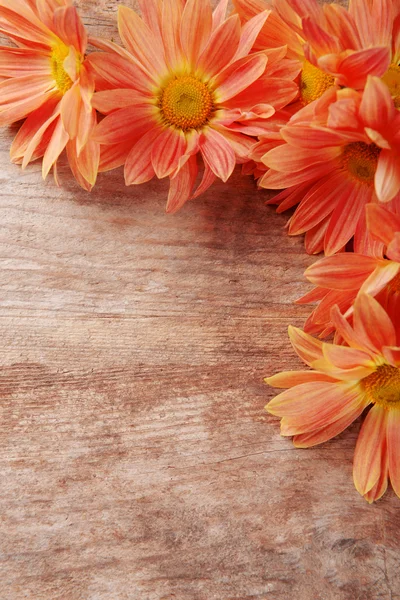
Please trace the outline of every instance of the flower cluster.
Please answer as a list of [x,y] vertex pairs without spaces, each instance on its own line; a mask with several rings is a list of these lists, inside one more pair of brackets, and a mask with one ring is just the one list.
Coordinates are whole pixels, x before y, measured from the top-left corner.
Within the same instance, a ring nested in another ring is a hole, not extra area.
[[[370,502],[384,494],[389,477],[396,494],[400,495],[400,0],[349,0],[348,8],[315,0],[233,0],[234,10],[229,12],[227,0],[138,0],[142,16],[120,4],[118,12],[119,43],[88,36],[72,0],[0,0],[0,34],[11,42],[0,47],[0,126],[23,121],[11,146],[11,160],[25,168],[31,161],[41,159],[44,179],[52,169],[57,181],[57,161],[64,151],[77,184],[90,192],[99,173],[123,166],[126,186],[169,178],[166,212],[174,212],[209,188],[217,177],[226,183],[238,163],[244,173],[253,175],[262,189],[281,190],[268,201],[280,212],[295,208],[288,222],[289,235],[304,234],[307,253],[326,255],[307,270],[305,276],[315,287],[298,302],[317,304],[302,330],[289,329],[294,349],[312,370],[277,374],[267,380],[271,385],[290,388],[269,403],[266,410],[282,418],[282,434],[294,436],[295,446],[308,447],[336,436],[372,404],[361,430],[355,453],[354,474],[356,489]],[[333,335],[332,343],[321,341]]]

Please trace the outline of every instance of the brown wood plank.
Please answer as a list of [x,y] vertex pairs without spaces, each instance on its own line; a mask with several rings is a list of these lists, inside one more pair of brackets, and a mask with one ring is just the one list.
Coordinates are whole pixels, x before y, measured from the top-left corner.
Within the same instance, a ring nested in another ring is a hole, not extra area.
[[[314,259],[305,255],[301,238],[287,238],[284,228],[286,217],[263,205],[267,193],[257,192],[254,182],[236,172],[228,185],[218,184],[175,216],[165,216],[166,182],[126,189],[121,170],[100,176],[98,185],[90,195],[78,188],[65,168],[61,168],[61,189],[50,179],[43,184],[38,163],[22,171],[8,162],[8,150],[15,128],[1,131],[0,250],[0,365],[0,600],[14,600],[384,600],[400,598],[399,501],[391,491],[376,506],[369,506],[355,491],[352,481],[352,458],[359,424],[317,449],[297,450],[279,434],[278,421],[262,409],[274,392],[263,384],[264,375],[301,366],[290,347],[286,333],[289,322],[301,326],[309,310],[292,302],[308,289],[302,272]],[[80,9],[92,33],[115,37],[116,0],[80,0]]]

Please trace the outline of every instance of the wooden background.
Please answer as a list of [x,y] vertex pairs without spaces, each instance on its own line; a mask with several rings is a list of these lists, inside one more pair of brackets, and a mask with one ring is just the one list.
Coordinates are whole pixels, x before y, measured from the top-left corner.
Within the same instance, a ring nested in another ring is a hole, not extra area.
[[[9,164],[8,151],[15,129],[1,133],[0,328],[1,347],[0,398],[0,600],[374,600],[400,599],[400,502],[391,491],[375,506],[369,506],[355,491],[352,481],[352,459],[359,423],[331,442],[311,450],[297,450],[279,434],[278,420],[264,413],[264,405],[275,392],[263,385],[263,377],[283,369],[302,367],[290,348],[286,332],[289,323],[301,326],[309,310],[291,303],[309,288],[301,275],[313,259],[305,255],[301,238],[285,237],[285,217],[264,206],[265,193],[257,192],[253,181],[236,173],[228,185],[218,184],[175,216],[165,216],[166,183],[155,181],[141,187],[125,188],[121,170],[101,176],[97,187],[90,195],[78,189],[65,168],[61,169],[62,186],[59,190],[51,179],[42,183],[38,163],[23,171]],[[79,5],[91,32],[115,37],[116,0],[82,0]]]

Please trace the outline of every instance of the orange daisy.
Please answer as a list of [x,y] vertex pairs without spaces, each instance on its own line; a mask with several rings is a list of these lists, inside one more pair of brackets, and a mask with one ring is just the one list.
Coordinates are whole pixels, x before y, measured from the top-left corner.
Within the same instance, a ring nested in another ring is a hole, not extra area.
[[[375,204],[369,204],[367,208],[367,218],[368,228],[373,237],[379,240],[374,255],[365,255],[354,253],[340,253],[334,256],[323,258],[312,265],[305,271],[306,278],[317,287],[296,302],[301,303],[318,302],[318,305],[307,320],[304,328],[306,332],[319,335],[325,337],[334,331],[334,325],[331,320],[330,313],[333,306],[337,304],[348,320],[352,318],[354,301],[359,293],[367,293],[375,298],[393,318],[400,314],[400,217]],[[387,258],[383,258],[384,249]]]
[[[300,97],[302,104],[307,104],[321,97],[326,90],[335,87],[350,87],[356,89],[364,89],[368,74],[381,77],[387,75],[387,82],[395,89],[397,84],[393,81],[398,54],[398,24],[396,20],[398,9],[391,0],[366,1],[362,0],[351,1],[349,10],[335,3],[322,5],[316,0],[274,0],[272,4],[274,8],[273,15],[265,24],[256,41],[254,48],[258,51],[272,43],[277,45],[288,44],[288,56],[299,61],[302,69],[299,79]],[[233,0],[235,7],[243,22],[247,21],[260,11],[271,8],[271,3],[265,0]]]
[[[174,0],[147,0],[141,3],[143,19],[130,9],[120,5],[118,13],[119,32],[126,51],[115,44],[92,40],[98,47],[109,52],[91,54],[88,60],[96,76],[98,93],[93,98],[94,107],[107,116],[98,125],[94,138],[102,145],[101,170],[108,170],[124,163],[126,185],[143,183],[153,178],[170,177],[170,187],[167,205],[167,212],[177,211],[188,199],[205,191],[217,177],[226,182],[237,163],[244,162],[254,141],[252,137],[262,133],[267,119],[297,96],[297,85],[293,82],[299,70],[285,60],[286,48],[277,48],[248,55],[258,34],[268,16],[268,11],[258,14],[242,28],[237,14],[225,19],[226,1],[222,0],[213,13],[209,0],[189,0],[185,3]],[[195,194],[193,190],[198,170],[197,157],[199,153],[204,161],[204,176]]]
[[87,69],[85,54],[87,43],[87,35],[75,8],[71,4],[70,0],[0,0],[0,33],[5,34],[17,44],[17,48],[2,46],[0,50],[0,77],[5,78],[0,83],[0,125],[8,125],[22,119],[26,119],[14,140],[11,149],[11,160],[25,168],[30,161],[43,157],[42,172],[44,179],[53,166],[56,177],[56,163],[62,151],[66,149],[70,166],[79,184],[86,189],[91,189],[95,182],[99,159],[99,147],[89,138],[96,123],[96,113],[91,104],[94,88],[94,81]]
[[369,77],[363,95],[351,89],[327,91],[320,100],[305,107],[291,118],[287,125],[280,129],[281,140],[261,158],[269,169],[259,181],[259,186],[270,189],[288,188],[268,202],[279,204],[278,213],[299,204],[289,223],[289,235],[296,235],[307,232],[305,243],[308,253],[317,253],[323,250],[328,256],[340,252],[354,235],[355,252],[367,253],[370,246],[370,237],[366,228],[365,207],[368,203],[386,202],[395,213],[400,201],[400,180],[399,141],[400,114],[396,109],[387,86],[378,77]]
[[332,319],[348,347],[324,343],[295,328],[289,328],[289,334],[295,350],[305,363],[312,367],[313,371],[284,372],[266,379],[267,384],[280,388],[291,388],[277,395],[265,408],[272,414],[281,417],[281,435],[294,436],[293,441],[296,447],[306,448],[326,441],[339,434],[357,418],[368,405],[373,404],[362,425],[355,451],[353,472],[355,487],[369,503],[379,499],[386,490],[389,476],[394,492],[400,497],[400,322],[393,323],[389,316],[376,300],[368,295],[360,294],[356,301],[354,309],[354,325],[350,326],[337,307],[332,308]]

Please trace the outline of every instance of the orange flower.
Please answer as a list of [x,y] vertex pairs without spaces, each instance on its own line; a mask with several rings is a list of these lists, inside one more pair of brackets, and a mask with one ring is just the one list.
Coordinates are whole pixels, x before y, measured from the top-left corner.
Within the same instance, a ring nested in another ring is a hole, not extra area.
[[[398,23],[396,19],[398,9],[391,0],[352,0],[348,11],[336,3],[320,5],[317,0],[274,0],[272,4],[275,9],[272,18],[267,21],[257,38],[254,48],[260,51],[264,46],[288,44],[288,56],[300,61],[302,69],[299,81],[301,103],[307,104],[321,97],[326,90],[333,87],[349,87],[362,90],[365,85],[368,75],[383,76],[387,73],[386,82],[397,95],[396,82],[400,83],[400,70],[397,66],[398,48]],[[265,0],[233,0],[235,7],[243,22],[247,21],[260,11],[272,6]]]
[[0,125],[7,125],[26,118],[13,143],[11,149],[11,158],[13,162],[22,164],[23,169],[32,160],[43,157],[42,172],[44,179],[53,165],[56,177],[56,163],[62,151],[66,148],[70,166],[79,184],[86,189],[91,189],[95,182],[99,158],[98,145],[88,139],[96,123],[96,114],[91,105],[91,99],[94,92],[94,80],[88,73],[85,58],[87,36],[76,10],[69,0],[0,0],[0,32],[8,36],[17,44],[18,48],[0,47],[0,77],[6,78],[0,83]]
[[273,198],[270,203],[279,204],[279,213],[300,203],[289,223],[289,235],[295,235],[306,232],[306,248],[309,253],[317,253],[323,250],[328,256],[339,252],[354,235],[355,252],[367,253],[370,243],[365,217],[365,207],[368,203],[387,202],[389,208],[395,212],[400,200],[399,124],[400,116],[384,83],[378,77],[369,77],[365,90],[362,94],[350,89],[327,91],[320,100],[305,107],[291,118],[287,125],[280,130],[281,140],[261,158],[269,170],[259,181],[260,186],[271,189],[289,188]]
[[294,446],[305,448],[324,442],[339,434],[355,420],[369,404],[373,404],[361,428],[355,451],[353,473],[356,489],[369,502],[379,499],[386,491],[389,476],[395,492],[400,496],[400,320],[394,323],[376,300],[365,294],[360,294],[355,304],[353,328],[344,318],[336,306],[332,311],[332,321],[349,347],[324,343],[295,328],[289,328],[289,334],[294,348],[301,359],[315,370],[311,371],[285,372],[266,379],[267,383],[277,388],[290,388],[274,398],[265,408],[272,414],[281,417],[281,435],[293,437]]
[[[365,255],[353,253],[340,253],[334,256],[323,258],[307,269],[304,276],[317,287],[297,301],[303,304],[311,302],[319,302],[317,306],[308,319],[304,328],[306,332],[326,337],[334,330],[334,325],[331,320],[330,313],[331,309],[336,303],[346,318],[351,320],[355,299],[359,293],[367,293],[375,298],[393,318],[400,314],[400,216],[390,212],[381,206],[370,204],[367,208],[367,216],[368,228],[374,238],[380,240],[375,249],[375,255]],[[387,259],[382,258],[384,247]]]
[[[227,0],[222,0],[213,13],[209,0],[189,0],[185,3],[174,0],[141,0],[143,20],[130,8],[119,6],[118,19],[119,32],[126,51],[115,44],[92,40],[98,47],[109,52],[91,54],[88,60],[96,76],[98,93],[93,97],[94,106],[106,116],[96,129],[95,138],[102,146],[101,171],[124,164],[126,185],[143,183],[155,177],[171,179],[166,211],[175,212],[191,197],[195,197],[206,190],[217,177],[227,181],[237,162],[244,162],[254,141],[251,137],[262,133],[266,119],[296,96],[297,88],[293,80],[298,72],[290,61],[284,62],[285,48],[273,49],[249,55],[255,39],[268,16],[268,11],[259,14],[242,28],[237,15],[225,19]],[[193,189],[198,169],[196,156],[200,152],[205,166],[202,182],[193,195]]]

